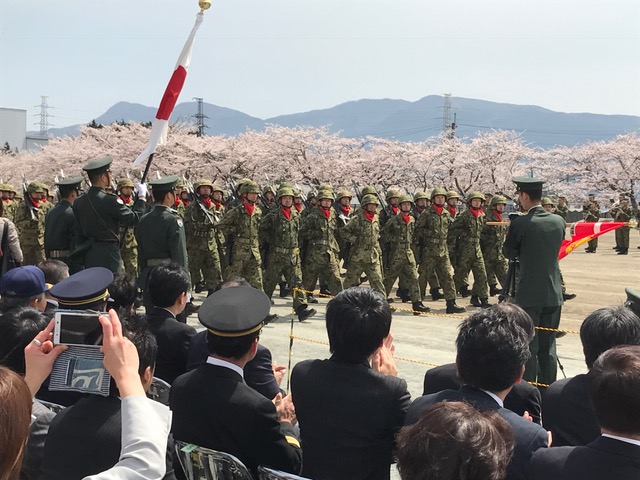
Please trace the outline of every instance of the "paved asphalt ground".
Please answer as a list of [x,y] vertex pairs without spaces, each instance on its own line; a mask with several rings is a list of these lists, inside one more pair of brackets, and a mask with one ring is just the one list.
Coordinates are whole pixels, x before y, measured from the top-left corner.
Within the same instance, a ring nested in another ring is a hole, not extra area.
[[[560,328],[573,332],[558,340],[558,353],[567,377],[586,372],[578,331],[582,321],[592,311],[601,307],[621,304],[626,298],[624,289],[629,286],[639,288],[638,265],[640,261],[640,236],[637,230],[632,230],[629,254],[625,256],[619,255],[612,249],[614,245],[614,233],[605,234],[599,238],[600,244],[596,254],[586,254],[582,246],[559,263],[569,292],[576,293],[578,297],[564,304]],[[453,362],[455,358],[455,339],[458,325],[463,316],[446,316],[444,299],[437,302],[425,301],[433,313],[416,316],[408,312],[398,311],[394,313],[391,329],[395,339],[396,349],[395,354],[399,375],[406,380],[413,398],[421,395],[424,372],[433,365]],[[318,304],[312,306],[319,311],[315,316],[304,322],[293,321],[293,347],[291,351],[291,365],[308,358],[326,358],[330,355],[324,321],[324,315],[328,299],[320,299]],[[276,288],[273,311],[281,316],[278,322],[267,326],[263,329],[260,341],[271,349],[274,359],[285,367],[288,363],[291,325],[292,298],[279,298]],[[468,305],[468,299],[459,298],[458,303],[472,312],[477,308]],[[195,314],[189,318],[189,323],[201,330]],[[410,303],[403,304],[397,299],[395,307],[410,309]],[[197,295],[195,300],[198,305],[205,296]],[[286,388],[287,375],[282,386]],[[557,377],[562,378],[560,370]],[[498,301],[494,296],[492,302]]]

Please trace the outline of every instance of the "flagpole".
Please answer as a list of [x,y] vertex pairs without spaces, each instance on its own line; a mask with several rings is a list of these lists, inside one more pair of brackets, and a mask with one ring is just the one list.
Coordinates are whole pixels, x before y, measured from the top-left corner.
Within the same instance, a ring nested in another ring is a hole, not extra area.
[[148,158],[144,172],[140,181],[140,183],[144,184],[146,182],[152,161],[155,154],[156,153],[151,153]]

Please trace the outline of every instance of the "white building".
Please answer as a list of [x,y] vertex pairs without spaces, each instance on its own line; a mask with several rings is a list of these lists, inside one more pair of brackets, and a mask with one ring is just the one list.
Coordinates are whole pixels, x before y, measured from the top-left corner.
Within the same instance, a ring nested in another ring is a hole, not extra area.
[[47,144],[47,139],[45,138],[27,136],[27,132],[26,128],[27,122],[27,111],[23,109],[5,108],[0,106],[0,149],[7,143],[14,152],[16,148],[20,151],[29,150],[36,150]]

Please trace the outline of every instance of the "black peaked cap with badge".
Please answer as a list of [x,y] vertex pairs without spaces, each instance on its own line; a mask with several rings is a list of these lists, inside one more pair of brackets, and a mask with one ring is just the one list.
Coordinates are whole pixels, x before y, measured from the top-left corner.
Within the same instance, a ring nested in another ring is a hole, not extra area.
[[515,177],[511,180],[516,184],[518,191],[526,192],[533,191],[542,190],[545,181],[534,177]]
[[76,177],[72,177],[63,179],[56,182],[56,185],[60,187],[65,187],[70,189],[75,188],[79,188],[84,179],[80,176]]
[[207,328],[209,333],[222,337],[238,337],[245,336],[260,330],[264,324],[264,320],[269,314],[271,303],[266,294],[252,287],[246,286],[238,286],[220,289],[205,299],[200,308],[198,314],[199,321]]
[[84,171],[90,174],[95,174],[95,175],[103,173],[109,170],[111,164],[113,160],[111,157],[103,157],[96,159],[92,160],[86,164],[83,168]]
[[629,288],[625,288],[625,292],[627,296],[627,301],[625,302],[625,306],[632,310],[636,315],[640,317],[640,290]]
[[155,191],[171,191],[175,188],[179,178],[177,175],[169,175],[171,176],[166,176],[156,180],[148,182],[149,186]]
[[95,309],[100,307],[108,300],[109,296],[108,287],[113,283],[114,275],[109,269],[102,267],[91,267],[74,274],[55,285],[48,291],[59,303],[59,308],[65,310],[74,310]]

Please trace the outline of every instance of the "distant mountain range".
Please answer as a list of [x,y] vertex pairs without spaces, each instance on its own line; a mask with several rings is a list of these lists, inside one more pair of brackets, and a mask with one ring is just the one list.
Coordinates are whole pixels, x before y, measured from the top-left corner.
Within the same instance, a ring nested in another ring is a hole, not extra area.
[[[332,132],[338,132],[345,137],[361,137],[369,135],[384,138],[392,138],[402,141],[420,141],[437,134],[442,130],[443,96],[430,95],[414,102],[389,99],[365,99],[343,103],[331,108],[279,116],[263,120],[235,110],[204,102],[206,134],[235,136],[249,129],[260,130],[267,124],[276,124],[289,127],[307,125],[320,127],[328,124]],[[619,134],[640,131],[640,116],[556,112],[537,106],[508,104],[472,99],[451,97],[451,119],[455,116],[458,136],[474,137],[480,131],[495,129],[515,130],[520,133],[527,144],[546,148],[558,145],[572,146],[590,141],[610,140]],[[95,120],[103,125],[122,120],[128,122],[149,122],[155,117],[156,108],[128,102],[118,102]],[[184,102],[176,105],[170,121],[192,122],[197,108],[195,102]],[[49,129],[52,136],[75,135],[79,132],[79,124],[70,127]]]

